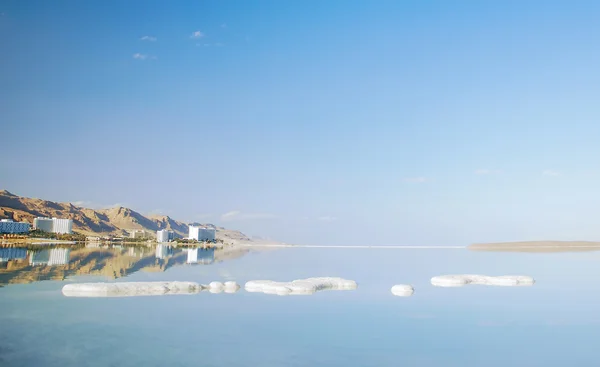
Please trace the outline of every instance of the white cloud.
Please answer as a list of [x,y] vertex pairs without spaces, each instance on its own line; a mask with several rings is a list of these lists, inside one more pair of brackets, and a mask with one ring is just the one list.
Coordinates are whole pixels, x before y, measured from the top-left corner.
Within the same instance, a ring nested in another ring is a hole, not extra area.
[[208,47],[212,45],[209,43],[197,43],[196,46],[204,47]]
[[157,38],[152,36],[144,36],[139,39],[142,41],[146,41],[153,42],[157,41]]
[[559,176],[562,174],[559,172],[551,169],[547,169],[542,172],[542,175],[547,176]]
[[190,37],[190,38],[197,39],[202,38],[206,35],[200,31],[195,31],[195,33],[194,31]]
[[480,175],[487,175],[500,174],[501,172],[501,170],[493,169],[479,169],[475,171],[475,174]]
[[337,220],[337,217],[331,216],[321,216],[316,219],[323,222],[332,222]]
[[83,207],[90,207],[93,203],[90,201],[85,201],[81,200],[83,201],[75,201],[70,203],[74,205],[74,206]]
[[219,42],[215,43],[216,48],[217,47],[221,47],[225,45],[224,44]]
[[411,177],[403,179],[404,182],[409,183],[423,183],[427,182],[427,178],[425,177]]
[[277,218],[277,216],[273,214],[267,213],[244,213],[238,210],[233,210],[221,215],[221,220],[226,221],[242,220],[263,219],[268,219]]
[[132,57],[137,60],[146,60],[148,57],[149,56],[144,54],[138,53],[134,53]]

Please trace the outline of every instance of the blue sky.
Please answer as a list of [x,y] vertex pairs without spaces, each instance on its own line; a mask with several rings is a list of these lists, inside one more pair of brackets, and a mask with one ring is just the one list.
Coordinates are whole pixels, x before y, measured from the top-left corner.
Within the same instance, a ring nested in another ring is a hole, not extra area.
[[455,245],[489,241],[540,239],[600,239],[596,210],[600,204],[599,127],[600,57],[599,3],[592,1],[505,1],[501,2],[393,1],[171,1],[5,1],[0,1],[0,107],[1,135],[0,186],[18,194],[99,207],[120,203],[144,213],[159,212],[183,220],[209,222],[284,241],[315,244],[380,244]]

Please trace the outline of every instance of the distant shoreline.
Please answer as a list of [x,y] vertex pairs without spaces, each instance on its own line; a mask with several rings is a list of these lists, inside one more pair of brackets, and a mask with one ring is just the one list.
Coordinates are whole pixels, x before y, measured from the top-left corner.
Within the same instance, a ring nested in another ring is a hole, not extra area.
[[546,252],[566,252],[589,251],[600,251],[600,242],[588,241],[519,241],[517,242],[483,243],[473,244],[467,247],[468,250],[475,251],[509,252],[529,252],[533,253]]

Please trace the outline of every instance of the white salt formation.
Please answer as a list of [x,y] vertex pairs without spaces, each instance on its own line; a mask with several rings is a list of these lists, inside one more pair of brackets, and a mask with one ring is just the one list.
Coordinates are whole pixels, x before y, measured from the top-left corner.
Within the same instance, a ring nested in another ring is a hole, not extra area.
[[191,294],[198,293],[205,287],[195,282],[121,282],[119,283],[85,283],[67,284],[62,289],[63,296],[72,297],[115,297],[138,296],[146,296],[176,294]]
[[224,284],[220,282],[211,282],[208,286],[193,282],[175,282],[129,282],[107,283],[78,283],[65,285],[62,289],[63,296],[72,297],[117,297],[140,296],[148,296],[178,294],[195,294],[205,290],[211,293],[236,293],[240,288],[238,284],[234,282],[227,282]]
[[405,297],[412,296],[414,292],[414,288],[410,285],[398,284],[399,285],[394,285],[391,289],[391,293],[396,296]]
[[311,278],[296,280],[289,282],[279,282],[267,280],[256,280],[248,281],[245,285],[245,290],[249,292],[259,292],[268,294],[287,295],[309,295],[321,290],[352,290],[357,288],[357,283],[352,280],[347,280],[342,278],[328,277],[317,277],[315,278]]
[[236,293],[240,288],[240,287],[237,283],[232,281],[229,281],[224,283],[224,292],[227,293]]
[[208,286],[210,290],[223,290],[224,286],[224,285],[222,282],[214,281],[210,283],[209,284]]
[[431,279],[431,284],[440,287],[460,287],[468,284],[481,285],[506,286],[532,286],[535,282],[534,278],[527,276],[496,276],[474,275],[445,275],[443,276],[436,276]]

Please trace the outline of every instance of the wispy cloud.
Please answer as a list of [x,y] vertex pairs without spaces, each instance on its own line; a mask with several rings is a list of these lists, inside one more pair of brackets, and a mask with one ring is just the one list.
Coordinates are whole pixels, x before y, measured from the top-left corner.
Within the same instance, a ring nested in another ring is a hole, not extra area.
[[408,183],[424,183],[428,181],[429,180],[425,177],[409,177],[403,179],[403,182]]
[[74,205],[74,206],[83,207],[91,207],[92,203],[91,201],[75,201],[70,203]]
[[196,32],[193,32],[191,36],[190,37],[190,38],[197,39],[205,37],[205,34],[203,32],[199,31],[194,31]]
[[561,174],[561,173],[555,170],[549,169],[547,169],[542,172],[542,175],[547,176],[560,176]]
[[153,36],[144,36],[139,39],[142,41],[154,42],[157,41],[157,38]]
[[332,222],[337,220],[339,218],[332,216],[321,216],[317,218],[318,221],[327,222]]
[[233,210],[221,215],[221,220],[226,221],[242,220],[263,219],[270,219],[277,218],[277,216],[273,214],[269,213],[245,213],[238,210]]
[[499,174],[503,171],[496,169],[479,169],[475,171],[475,174],[480,175],[490,175]]
[[218,42],[214,44],[216,45],[214,46],[218,47],[222,47],[225,45],[222,43]]
[[132,57],[137,60],[142,60],[142,61],[147,59],[148,57],[148,55],[139,53],[134,53]]
[[136,53],[132,55],[133,59],[141,61],[150,60],[157,60],[157,56],[144,54],[138,53]]
[[219,26],[223,29],[226,29],[228,27],[226,23],[224,23]]

